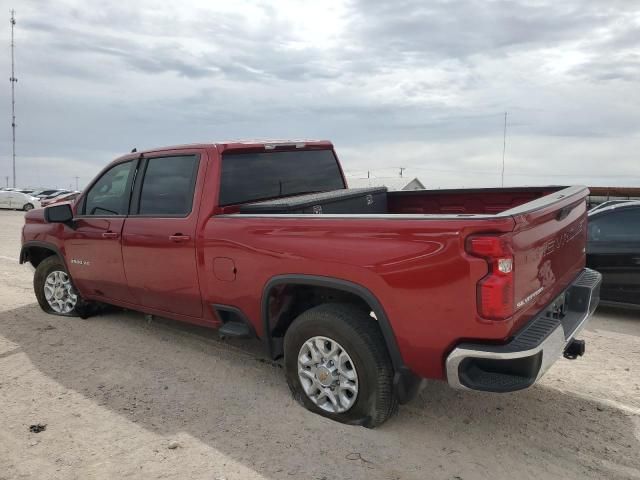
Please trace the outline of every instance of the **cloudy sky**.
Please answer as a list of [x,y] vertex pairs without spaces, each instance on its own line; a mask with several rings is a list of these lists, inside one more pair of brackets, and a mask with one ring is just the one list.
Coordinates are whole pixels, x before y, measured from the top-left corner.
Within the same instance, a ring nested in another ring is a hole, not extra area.
[[[184,0],[180,2],[64,0],[0,0],[5,44],[0,64],[6,78],[10,76],[9,8],[16,8],[17,144],[18,184],[73,186],[78,175],[81,187],[110,159],[131,149],[234,138],[324,138],[333,140],[349,175],[393,176],[404,166],[406,176],[418,176],[428,187],[499,186],[502,155],[504,111],[508,112],[505,181],[506,185],[543,184],[640,185],[640,2],[630,0],[442,1],[431,0],[213,1]],[[0,104],[6,119],[0,141],[0,180],[11,174],[10,87],[8,80],[0,95]]]

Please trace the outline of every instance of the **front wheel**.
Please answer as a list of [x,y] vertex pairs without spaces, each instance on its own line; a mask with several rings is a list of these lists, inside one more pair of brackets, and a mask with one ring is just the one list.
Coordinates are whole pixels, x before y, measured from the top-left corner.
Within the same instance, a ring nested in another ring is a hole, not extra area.
[[56,256],[51,256],[46,258],[37,266],[34,277],[34,288],[37,300],[40,306],[45,312],[58,315],[69,316],[79,316],[83,301],[72,284],[71,279],[62,261]]
[[24,205],[23,210],[25,211],[29,211],[33,209],[34,207],[34,205],[30,203],[28,203]]
[[397,410],[397,401],[393,392],[393,367],[380,329],[376,321],[368,315],[367,311],[357,306],[348,304],[323,304],[310,309],[301,314],[287,330],[284,341],[285,365],[287,381],[295,399],[309,410],[331,419],[344,423],[361,425],[372,428],[382,424]]

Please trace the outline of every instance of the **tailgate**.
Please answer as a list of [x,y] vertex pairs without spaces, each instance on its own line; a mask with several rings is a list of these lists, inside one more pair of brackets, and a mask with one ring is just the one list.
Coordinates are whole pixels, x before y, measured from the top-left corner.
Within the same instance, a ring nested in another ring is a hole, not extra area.
[[575,279],[585,266],[585,254],[587,219],[586,197],[589,190],[585,187],[570,187],[504,212],[514,218],[516,225],[512,234],[512,244],[514,252],[514,269],[515,275],[514,294],[517,315],[524,321],[529,315],[522,315],[527,311],[534,314],[553,300]]

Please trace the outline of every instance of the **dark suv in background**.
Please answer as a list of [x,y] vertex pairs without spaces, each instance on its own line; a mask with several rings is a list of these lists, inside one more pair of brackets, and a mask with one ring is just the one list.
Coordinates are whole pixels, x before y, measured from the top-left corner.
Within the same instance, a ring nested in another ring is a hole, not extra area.
[[589,214],[587,252],[587,266],[600,272],[603,276],[603,283],[601,289],[601,303],[615,305],[640,307],[640,201],[630,201],[622,203],[618,203],[593,209]]

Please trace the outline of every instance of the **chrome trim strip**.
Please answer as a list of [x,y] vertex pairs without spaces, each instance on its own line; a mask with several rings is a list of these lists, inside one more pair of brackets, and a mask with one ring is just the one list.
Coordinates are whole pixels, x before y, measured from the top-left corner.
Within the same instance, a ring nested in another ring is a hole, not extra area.
[[315,214],[311,213],[307,214],[253,214],[236,213],[232,214],[226,214],[214,215],[213,218],[233,218],[237,219],[248,218],[268,218],[281,219],[294,218],[315,220],[330,219],[361,219],[366,220],[375,219],[398,220],[458,219],[457,220],[465,219],[474,220],[505,218],[510,218],[510,216],[498,214],[497,215],[465,214],[452,215],[442,214]]

